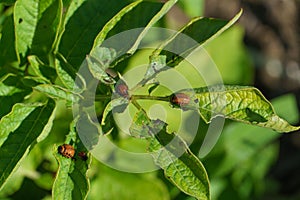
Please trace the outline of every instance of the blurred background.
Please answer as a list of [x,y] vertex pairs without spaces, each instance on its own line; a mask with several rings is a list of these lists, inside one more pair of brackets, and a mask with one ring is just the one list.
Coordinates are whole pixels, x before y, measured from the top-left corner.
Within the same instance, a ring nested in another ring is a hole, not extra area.
[[[205,47],[212,57],[221,71],[225,84],[253,85],[261,90],[264,95],[273,102],[276,111],[294,125],[299,125],[300,93],[300,0],[272,0],[268,1],[262,0],[183,0],[178,7],[174,8],[169,15],[169,25],[173,28],[180,27],[191,18],[198,15],[226,19],[230,19],[242,8],[243,14],[238,23],[232,28],[210,43]],[[235,145],[234,150],[224,148],[227,156],[232,158],[225,161],[233,165],[237,161],[232,157],[239,153],[233,151],[244,151],[243,143],[244,139],[238,138],[242,134],[248,134],[249,138],[257,137],[263,144],[253,155],[254,165],[249,164],[251,159],[241,159],[237,165],[226,172],[217,172],[209,166],[218,163],[218,158],[210,155],[205,159],[207,169],[213,177],[212,185],[216,187],[215,198],[222,199],[300,199],[300,137],[299,132],[270,136],[267,140],[265,130],[251,127],[237,128],[244,125],[230,124],[225,128],[222,138],[228,137],[228,145]],[[259,162],[266,162],[259,172],[255,170],[255,165],[259,165]],[[220,159],[219,164],[224,167],[224,160]],[[250,148],[256,148],[254,144],[249,143]],[[268,155],[267,148],[273,148]],[[245,172],[240,168],[249,169]],[[282,107],[276,107],[277,103]],[[237,135],[234,131],[240,131]],[[265,152],[265,156],[259,158]],[[262,173],[260,176],[254,173]]]

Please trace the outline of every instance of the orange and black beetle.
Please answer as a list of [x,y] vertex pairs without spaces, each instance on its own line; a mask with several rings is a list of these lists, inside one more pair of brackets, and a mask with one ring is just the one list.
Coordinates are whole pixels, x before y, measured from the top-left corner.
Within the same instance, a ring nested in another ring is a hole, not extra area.
[[68,144],[64,144],[58,147],[58,153],[67,158],[71,158],[73,159],[75,154],[75,150],[73,146]]
[[190,102],[190,97],[186,94],[182,93],[178,93],[171,96],[171,103],[176,105],[179,106],[184,106],[189,104]]

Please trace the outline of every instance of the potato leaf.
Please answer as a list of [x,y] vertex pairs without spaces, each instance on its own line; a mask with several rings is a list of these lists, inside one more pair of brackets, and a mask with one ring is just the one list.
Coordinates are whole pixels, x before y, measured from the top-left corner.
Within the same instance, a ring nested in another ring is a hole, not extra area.
[[74,92],[67,90],[69,89],[62,88],[56,85],[46,84],[42,84],[35,86],[34,89],[45,94],[46,95],[54,99],[59,100],[65,100],[69,103],[75,102],[79,101],[79,97],[78,95],[73,93]]
[[14,9],[14,17],[16,37],[16,47],[20,57],[21,63],[25,61],[27,56],[31,54],[37,55],[43,61],[47,63],[49,51],[50,53],[53,49],[53,46],[57,36],[57,32],[61,18],[62,10],[62,4],[61,0],[54,0],[50,1],[46,0],[36,1],[24,0],[20,0],[16,2]]
[[146,137],[150,144],[148,149],[154,159],[155,163],[163,169],[166,177],[183,192],[202,200],[210,199],[210,189],[208,177],[204,167],[200,161],[189,149],[186,143],[177,135],[167,133],[166,128],[167,125],[163,122],[159,120],[150,120],[142,109],[136,115],[130,128],[131,134],[135,135],[139,133],[148,134],[148,137]]
[[76,1],[72,2],[68,10],[65,23],[64,31],[61,37],[59,46],[58,50],[65,58],[71,66],[73,66],[76,71],[78,69],[88,53],[91,51],[95,37],[96,37],[106,23],[124,7],[129,3],[126,1],[121,1],[99,0],[90,0],[88,1]]
[[50,83],[55,81],[57,75],[55,71],[52,67],[46,65],[36,56],[28,56],[28,60],[30,64],[31,69],[32,69],[35,74],[39,79],[36,80],[42,80],[38,82],[45,83]]
[[[155,2],[138,0],[132,3],[125,7],[119,12],[106,24],[98,35],[94,42],[93,49],[99,46],[103,43],[104,39],[122,32],[130,30],[135,29],[135,31],[130,33],[137,34],[127,38],[126,43],[121,43],[127,45],[122,47],[123,54],[133,54],[149,29],[151,27],[163,17],[172,7],[178,0],[170,0],[165,3],[161,3]],[[138,30],[136,29],[143,27],[143,29]],[[143,14],[141,17],[141,12]]]
[[199,106],[193,108],[190,104],[180,105],[184,109],[193,109],[198,110],[202,118],[208,123],[216,116],[220,116],[245,123],[259,126],[264,127],[270,128],[278,132],[288,132],[298,130],[300,129],[300,127],[292,126],[285,120],[279,117],[275,112],[273,107],[269,101],[265,98],[257,88],[245,86],[220,86],[215,86],[184,90],[179,91],[176,93],[183,93],[189,96],[191,102],[197,102]]
[[[53,199],[61,199],[68,200],[75,199],[77,200],[86,199],[89,188],[89,181],[87,177],[87,170],[89,169],[91,161],[90,155],[87,152],[77,135],[75,130],[76,122],[78,118],[76,118],[70,125],[70,131],[68,135],[65,142],[67,144],[71,143],[75,150],[75,156],[72,158],[67,158],[60,154],[59,154],[57,145],[54,145],[53,149],[53,153],[55,156],[59,164],[59,168],[56,177],[53,187],[52,196]],[[87,160],[80,157],[80,152],[84,152],[87,156]]]
[[87,63],[87,65],[93,77],[101,81],[102,83],[107,84],[115,84],[115,80],[110,76],[106,73],[106,71],[110,66],[111,62],[112,63],[116,56],[116,51],[113,49],[111,49],[103,47],[99,47],[92,50],[90,55],[86,57]]
[[9,18],[8,16],[3,25],[1,32],[2,33],[0,41],[0,66],[4,66],[6,64],[16,61],[18,61],[17,55],[15,47],[15,28],[13,22],[13,15],[9,16]]
[[7,74],[6,76],[0,78],[0,104],[6,106],[1,106],[0,113],[0,118],[5,115],[9,113],[16,102],[17,103],[22,102],[25,97],[26,96],[32,92],[31,88],[25,86],[22,82],[22,78],[16,75],[11,74]]
[[[57,58],[55,60],[55,68],[59,79],[61,80],[65,87],[71,90],[76,93],[80,93],[81,92],[86,88],[86,84],[85,81],[80,74],[76,73],[72,66],[70,65],[62,55],[58,53],[57,56]],[[78,78],[75,82],[76,77],[78,77]]]
[[51,125],[53,120],[52,116],[55,105],[53,100],[49,99],[47,103],[25,104],[16,104],[13,109],[11,113],[1,119],[0,124],[1,129],[0,130],[1,142],[0,153],[1,157],[0,162],[0,187],[2,187],[5,182],[10,175],[16,168],[18,164],[22,159],[30,150],[33,144],[38,141],[39,136],[43,135],[43,139],[50,131],[51,127],[48,126],[49,122]]
[[222,20],[218,19],[201,17],[195,18],[193,19],[179,31],[167,40],[156,49],[153,53],[153,55],[167,55],[167,63],[169,67],[175,66],[181,62],[185,57],[198,47],[206,43],[219,35],[230,27],[238,20],[242,13],[242,9],[240,12],[229,21]]

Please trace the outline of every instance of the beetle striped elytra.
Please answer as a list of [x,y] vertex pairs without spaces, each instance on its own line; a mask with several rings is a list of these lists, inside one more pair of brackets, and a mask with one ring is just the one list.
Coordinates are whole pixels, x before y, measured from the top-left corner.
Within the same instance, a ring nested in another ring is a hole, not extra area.
[[190,102],[190,98],[187,94],[181,93],[176,93],[178,94],[173,94],[171,97],[171,103],[178,106],[184,106],[189,104]]
[[71,158],[73,159],[75,154],[75,150],[73,146],[68,144],[62,144],[64,145],[60,145],[58,148],[58,153],[67,158]]

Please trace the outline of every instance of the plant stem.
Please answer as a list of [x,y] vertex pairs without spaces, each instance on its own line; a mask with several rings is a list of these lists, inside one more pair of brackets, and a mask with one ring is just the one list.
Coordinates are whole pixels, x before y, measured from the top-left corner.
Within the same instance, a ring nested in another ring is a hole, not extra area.
[[169,102],[170,101],[170,97],[168,96],[163,96],[165,97],[160,96],[156,96],[144,95],[133,95],[132,94],[131,99],[138,100],[142,99],[147,100],[152,100],[165,101]]
[[[163,96],[158,96],[142,95],[132,95],[131,98],[131,100],[138,100],[142,99],[149,100],[166,101],[169,102],[170,100],[170,96],[166,96],[162,97]],[[96,95],[95,98],[96,101],[106,100],[111,98],[111,96],[107,95]]]
[[138,109],[136,110],[141,110],[142,108],[137,101],[133,99],[132,101],[133,105]]
[[[151,100],[164,101],[169,102],[170,100],[170,96],[158,96],[142,95],[132,95],[130,99],[132,100],[130,101],[143,100]],[[95,97],[95,101],[99,101],[106,100],[111,98],[111,96],[107,95],[96,95]]]

